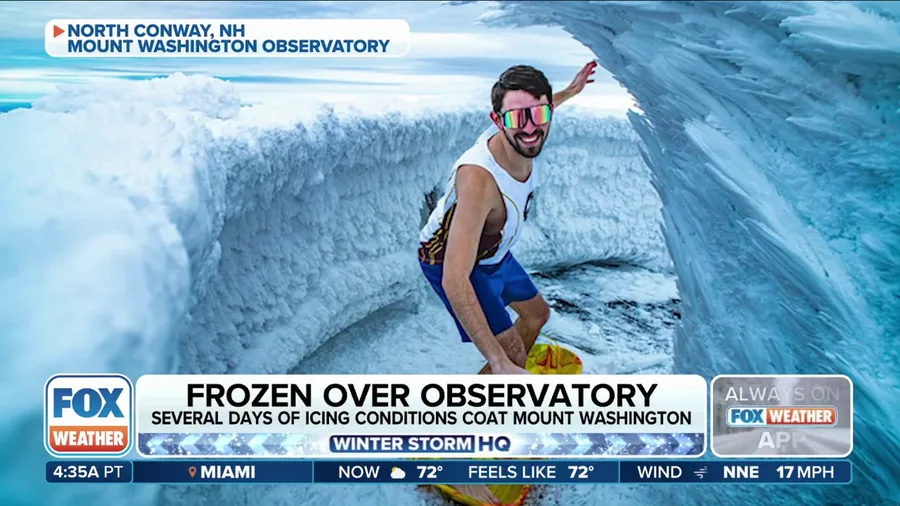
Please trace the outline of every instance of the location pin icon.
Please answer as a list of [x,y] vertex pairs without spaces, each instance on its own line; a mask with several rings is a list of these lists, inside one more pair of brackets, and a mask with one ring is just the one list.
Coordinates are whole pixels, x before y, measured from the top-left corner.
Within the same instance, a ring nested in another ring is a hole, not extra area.
[[195,466],[190,466],[188,469],[188,471],[192,479],[195,475],[197,470]]

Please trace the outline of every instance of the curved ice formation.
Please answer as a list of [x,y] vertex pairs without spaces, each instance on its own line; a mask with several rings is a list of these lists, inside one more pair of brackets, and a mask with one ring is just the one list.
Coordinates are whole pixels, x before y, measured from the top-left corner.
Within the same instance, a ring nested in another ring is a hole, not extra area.
[[[3,357],[2,396],[9,407],[0,418],[3,433],[22,441],[40,441],[41,406],[37,386],[21,396],[16,385],[41,385],[54,371],[120,372],[135,378],[147,372],[286,373],[330,336],[386,305],[415,297],[424,284],[414,254],[428,194],[446,178],[452,162],[489,123],[483,112],[402,111],[373,113],[278,106],[243,108],[231,84],[207,77],[177,76],[98,88],[69,88],[39,101],[33,108],[0,115],[0,150],[3,154],[0,190],[0,329],[10,345]],[[660,204],[638,150],[638,138],[626,121],[598,117],[574,109],[560,112],[544,158],[547,166],[539,181],[534,226],[518,249],[525,263],[533,267],[552,267],[591,260],[625,262],[665,269],[669,262],[660,228]],[[116,496],[120,488],[82,488],[84,496],[68,496],[68,489],[34,487],[45,457],[31,445],[22,460],[5,459],[2,484],[14,503],[58,503]]]
[[[208,153],[208,162],[238,181],[228,184],[230,213],[217,239],[222,253],[205,297],[193,311],[181,352],[184,370],[211,372],[285,372],[333,334],[378,309],[411,296],[423,286],[415,254],[417,236],[426,208],[426,195],[441,187],[452,163],[486,125],[478,113],[380,117],[326,114],[307,125],[270,129],[246,129],[218,138]],[[659,200],[649,183],[649,174],[637,151],[636,137],[624,122],[571,112],[559,115],[538,184],[534,225],[518,249],[523,262],[532,269],[595,260],[621,261],[662,268],[669,262],[659,228]]]
[[[646,146],[646,157],[664,205],[665,235],[679,280],[685,318],[676,338],[676,368],[687,373],[845,373],[854,380],[856,389],[855,446],[853,459],[858,467],[853,487],[797,489],[794,493],[819,497],[807,501],[870,504],[900,497],[900,441],[894,425],[900,379],[897,337],[900,333],[900,176],[900,12],[893,2],[873,2],[503,2],[485,20],[500,24],[549,24],[561,26],[597,54],[598,60],[632,93],[643,112],[630,117]],[[740,499],[749,505],[761,498],[756,489]],[[722,493],[743,494],[730,487]]]

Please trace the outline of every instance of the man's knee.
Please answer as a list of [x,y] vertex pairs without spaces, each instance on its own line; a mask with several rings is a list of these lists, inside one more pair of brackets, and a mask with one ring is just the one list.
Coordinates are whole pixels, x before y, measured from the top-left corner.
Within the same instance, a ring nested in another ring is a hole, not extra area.
[[546,324],[550,317],[550,308],[543,298],[539,296],[532,304],[530,304],[529,310],[524,316],[529,326],[533,328],[541,328]]

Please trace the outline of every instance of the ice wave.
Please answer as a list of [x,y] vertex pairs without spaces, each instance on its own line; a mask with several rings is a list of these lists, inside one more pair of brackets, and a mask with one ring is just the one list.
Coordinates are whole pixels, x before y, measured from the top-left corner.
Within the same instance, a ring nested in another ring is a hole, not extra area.
[[[413,296],[423,285],[415,255],[417,233],[428,210],[425,196],[442,189],[452,163],[486,126],[482,112],[365,116],[326,113],[310,123],[288,127],[235,130],[218,138],[209,152],[209,163],[229,175],[227,208],[231,213],[217,238],[222,254],[204,300],[195,308],[183,345],[184,370],[211,372],[286,372],[332,335],[379,308]],[[572,112],[560,114],[538,183],[534,225],[516,251],[529,268],[542,268],[595,260],[628,262],[660,268],[669,262],[660,231],[659,201],[649,182],[649,174],[637,151],[637,139],[626,123]]]
[[[856,444],[853,457],[859,468],[852,487],[803,489],[793,493],[817,496],[807,501],[875,504],[882,498],[900,498],[900,444],[891,414],[898,402],[900,313],[897,304],[900,287],[900,110],[900,13],[890,2],[594,2],[588,3],[503,2],[484,19],[499,24],[558,24],[595,52],[599,60],[634,96],[643,112],[630,118],[646,145],[646,156],[664,205],[665,236],[673,258],[684,303],[684,320],[675,340],[677,369],[712,376],[723,373],[846,373],[856,385]],[[723,489],[722,494],[739,494],[748,505],[760,502],[758,490]],[[685,493],[680,500],[690,503],[693,496]]]
[[[0,115],[0,147],[4,185],[0,185],[0,329],[10,345],[3,359],[3,399],[9,407],[0,418],[3,432],[24,440],[40,441],[40,394],[19,395],[16,385],[41,385],[50,374],[61,371],[116,371],[135,377],[152,371],[286,373],[332,335],[385,305],[415,297],[424,284],[416,262],[417,235],[427,208],[426,197],[443,184],[452,163],[489,123],[483,110],[366,112],[289,106],[243,108],[231,84],[207,77],[175,75],[168,78],[91,88],[67,88],[34,104],[34,108]],[[660,202],[649,182],[649,171],[640,158],[637,137],[626,121],[599,117],[573,109],[559,113],[539,181],[534,226],[517,251],[532,269],[589,261],[623,261],[663,269],[669,264],[660,228]],[[67,492],[53,489],[55,496],[38,498],[35,485],[44,456],[30,447],[27,461],[6,459],[2,480],[14,502],[67,502]]]

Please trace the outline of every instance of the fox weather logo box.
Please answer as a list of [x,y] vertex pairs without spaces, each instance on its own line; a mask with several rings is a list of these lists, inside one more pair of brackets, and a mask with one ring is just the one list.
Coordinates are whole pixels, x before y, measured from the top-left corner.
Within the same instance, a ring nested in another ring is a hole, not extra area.
[[133,385],[127,377],[117,374],[59,374],[51,377],[45,385],[44,398],[44,428],[45,448],[53,456],[101,457],[122,456],[129,452],[132,447],[134,391]]
[[834,426],[837,422],[837,409],[831,406],[823,407],[812,406],[808,407],[790,407],[778,406],[760,407],[732,406],[727,409],[726,416],[726,424],[731,427],[761,427],[792,426]]

